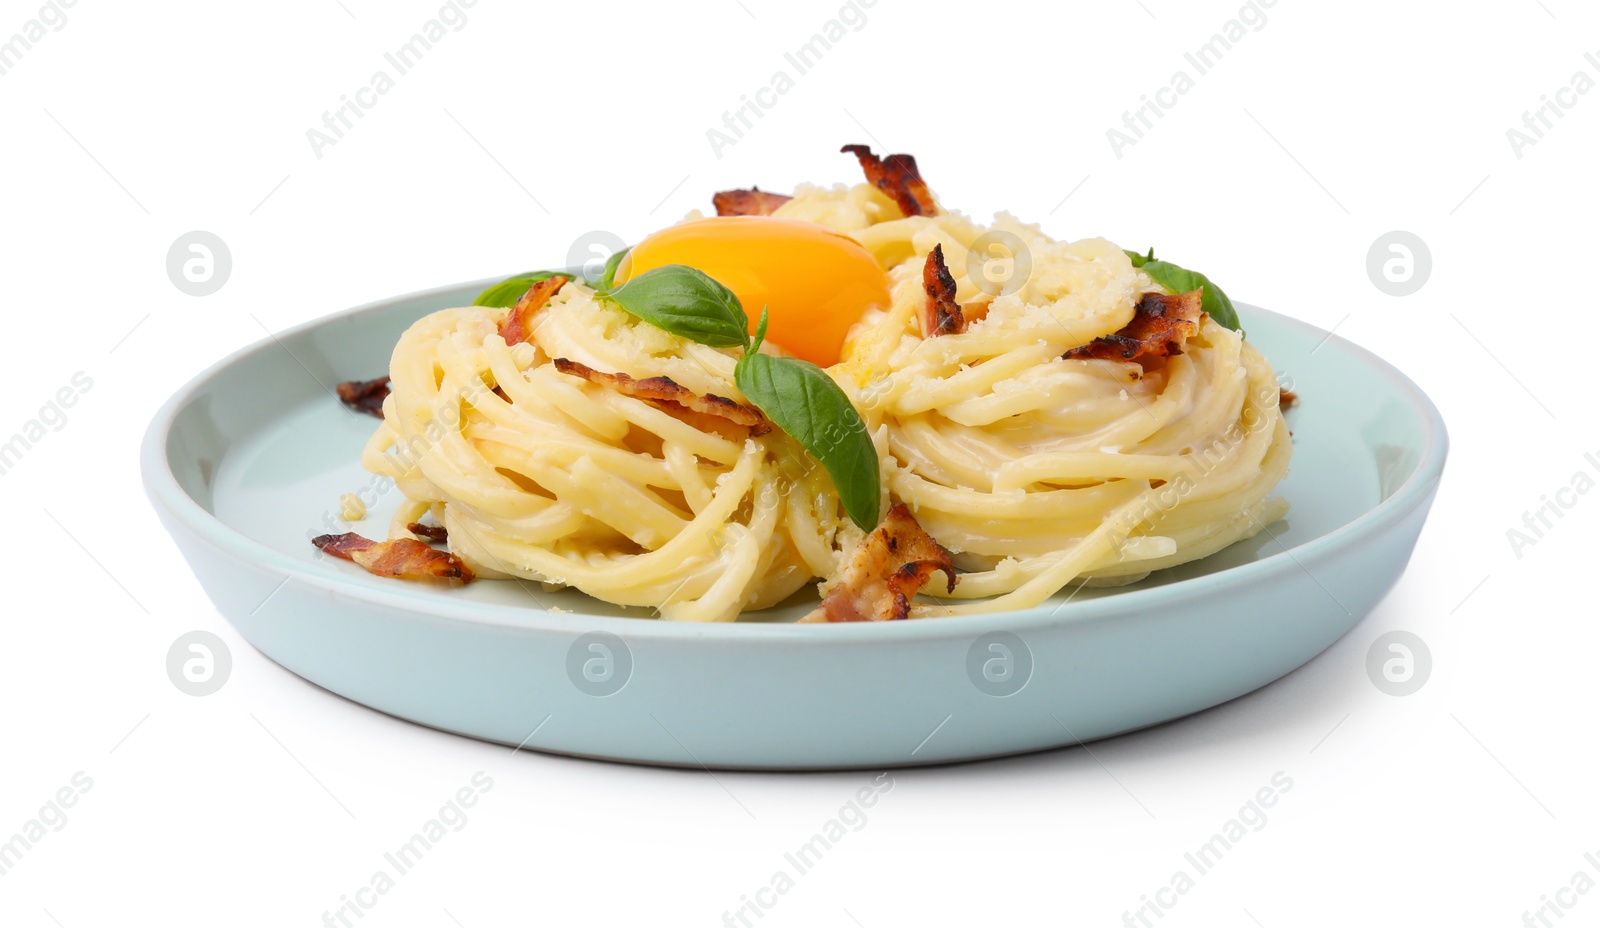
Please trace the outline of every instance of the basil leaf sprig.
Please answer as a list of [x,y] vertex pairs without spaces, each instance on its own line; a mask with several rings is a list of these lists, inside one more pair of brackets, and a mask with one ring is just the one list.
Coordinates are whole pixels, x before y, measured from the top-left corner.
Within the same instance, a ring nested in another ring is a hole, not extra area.
[[631,247],[625,247],[610,256],[604,265],[602,274],[595,284],[596,289],[610,289],[613,285],[616,272],[622,261],[630,251]]
[[735,381],[743,395],[781,429],[802,445],[830,473],[849,518],[868,533],[878,525],[880,504],[880,474],[878,457],[865,423],[838,384],[816,365],[798,358],[763,355],[758,350],[766,335],[768,315],[764,307],[753,342],[748,331],[748,319],[736,295],[703,272],[683,265],[668,265],[645,272],[619,286],[596,291],[596,296],[669,333],[712,347],[741,347],[745,350],[735,367]]
[[[508,308],[514,306],[522,296],[534,283],[556,276],[575,277],[573,273],[555,270],[542,270],[516,275],[487,288],[474,300],[473,305],[498,308]],[[609,257],[598,280],[585,282],[597,289],[607,289],[613,286],[614,277],[619,265],[630,249],[623,248]]]
[[486,288],[474,301],[472,305],[499,308],[513,307],[534,283],[557,276],[571,277],[571,274],[558,271],[545,270],[520,274]]
[[878,458],[867,427],[839,385],[815,364],[795,358],[764,355],[757,350],[767,334],[767,310],[763,308],[754,341],[735,366],[735,380],[741,391],[779,427],[806,448],[828,471],[852,520],[865,531],[871,532],[878,523],[880,499]]
[[1230,298],[1203,274],[1183,268],[1176,264],[1156,258],[1152,247],[1145,256],[1132,251],[1125,251],[1135,267],[1143,270],[1158,283],[1175,293],[1186,293],[1202,287],[1202,309],[1221,325],[1236,331],[1242,331],[1238,316]]
[[619,286],[596,292],[600,298],[659,328],[692,341],[715,347],[747,347],[750,342],[747,317],[737,297],[728,289],[699,270],[681,265],[667,265],[643,273]]
[[[615,273],[627,250],[611,255],[599,280],[592,283],[597,298],[613,303],[636,317],[673,334],[714,347],[748,347],[750,340],[747,317],[738,299],[731,291],[699,270],[681,265],[670,265],[647,271],[619,286],[613,284]],[[500,308],[511,308],[533,284],[557,276],[574,277],[570,272],[545,270],[516,275],[486,289],[475,299],[473,305]]]

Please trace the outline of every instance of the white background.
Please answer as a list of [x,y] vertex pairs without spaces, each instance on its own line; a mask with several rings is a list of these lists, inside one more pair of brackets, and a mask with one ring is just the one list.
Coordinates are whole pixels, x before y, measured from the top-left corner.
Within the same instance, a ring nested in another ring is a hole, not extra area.
[[[944,203],[982,218],[1006,208],[1062,237],[1101,235],[1200,267],[1242,300],[1293,314],[1376,350],[1436,399],[1453,434],[1448,473],[1408,574],[1375,613],[1309,666],[1250,696],[1188,720],[1091,746],[987,763],[893,773],[894,789],[759,924],[885,928],[958,923],[1118,925],[1279,770],[1294,787],[1160,925],[1518,925],[1600,851],[1593,767],[1597,493],[1585,496],[1519,558],[1506,534],[1600,453],[1594,386],[1597,93],[1581,96],[1542,140],[1515,153],[1505,133],[1600,54],[1600,14],[1576,0],[1449,4],[1283,0],[1119,159],[1105,135],[1241,8],[1235,0],[1124,0],[1039,6],[882,0],[736,144],[715,155],[705,134],[840,9],[836,0],[561,5],[483,0],[336,144],[315,156],[305,134],[440,9],[435,0],[295,0],[273,4],[79,2],[0,79],[0,248],[6,333],[0,433],[11,435],[80,370],[94,381],[66,419],[0,479],[11,513],[0,669],[0,837],[9,836],[79,770],[95,785],[0,882],[0,922],[8,926],[317,925],[478,770],[495,782],[471,815],[359,923],[372,926],[718,925],[872,775],[704,774],[536,756],[438,733],[371,712],[302,682],[252,650],[217,615],[158,525],[139,488],[135,445],[158,403],[207,364],[273,331],[361,302],[429,286],[564,262],[574,238],[602,229],[632,241],[735,185],[857,180],[843,142],[914,153]],[[169,683],[163,661],[176,636],[198,628],[222,634],[234,653],[233,678],[213,697],[188,697]],[[1363,667],[1372,641],[1394,628],[1418,633],[1433,651],[1433,675],[1415,696],[1383,695]],[[180,294],[165,272],[168,246],[195,228],[221,235],[234,255],[231,279],[212,297]],[[1431,279],[1409,298],[1380,294],[1365,270],[1368,246],[1394,228],[1419,234],[1432,250]],[[37,13],[39,0],[2,0],[0,42]],[[1569,924],[1600,920],[1599,892],[1574,899]]]

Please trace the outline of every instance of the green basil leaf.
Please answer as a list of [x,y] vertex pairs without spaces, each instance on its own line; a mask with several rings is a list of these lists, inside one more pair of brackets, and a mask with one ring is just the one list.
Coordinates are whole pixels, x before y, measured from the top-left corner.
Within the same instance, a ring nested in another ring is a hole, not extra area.
[[556,276],[572,277],[570,273],[546,270],[517,275],[487,288],[474,300],[473,305],[490,307],[507,308],[514,306],[518,301],[534,283]]
[[1142,255],[1125,249],[1125,253],[1130,259],[1135,268],[1142,268],[1147,262],[1155,260],[1154,250],[1152,246],[1146,255]]
[[751,344],[746,347],[746,354],[753,354],[758,352],[764,342],[768,326],[768,306],[764,305],[758,321],[758,325]]
[[618,286],[598,292],[598,296],[613,303],[633,315],[672,334],[713,347],[744,347],[749,345],[748,319],[737,297],[728,289],[701,271],[682,265],[666,265],[646,272]]
[[829,472],[850,518],[865,531],[874,531],[879,521],[880,495],[879,460],[865,423],[838,384],[816,365],[800,359],[759,354],[756,350],[766,335],[767,312],[763,309],[754,343],[735,367],[735,380],[744,396],[785,432],[798,441]]
[[626,247],[611,255],[606,262],[601,275],[594,285],[595,289],[610,289],[614,284],[615,274],[621,262],[631,249],[631,247]]
[[1203,287],[1202,309],[1222,326],[1242,332],[1239,318],[1231,300],[1224,291],[1203,274],[1189,270],[1171,262],[1155,259],[1153,249],[1144,257],[1127,251],[1135,267],[1140,268],[1159,284],[1175,293],[1185,293]]

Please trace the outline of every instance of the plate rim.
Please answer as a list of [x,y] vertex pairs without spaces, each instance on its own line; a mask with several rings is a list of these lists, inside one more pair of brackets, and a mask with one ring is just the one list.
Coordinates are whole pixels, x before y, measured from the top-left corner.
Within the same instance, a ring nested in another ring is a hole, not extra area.
[[393,589],[372,584],[365,577],[324,570],[243,534],[204,508],[179,485],[165,451],[179,411],[227,371],[252,355],[275,348],[287,351],[281,341],[339,321],[394,308],[399,304],[487,286],[505,278],[496,276],[392,296],[314,318],[236,349],[195,375],[162,404],[146,428],[139,452],[142,484],[153,505],[193,537],[228,555],[286,575],[286,579],[364,601],[369,605],[447,621],[541,633],[579,635],[595,631],[612,633],[629,641],[711,639],[721,642],[830,642],[847,635],[851,641],[923,641],[960,638],[999,628],[1016,633],[1100,621],[1166,606],[1206,592],[1224,592],[1280,572],[1306,569],[1300,558],[1315,559],[1381,535],[1430,499],[1442,476],[1449,443],[1446,426],[1435,404],[1409,377],[1369,349],[1294,317],[1237,301],[1241,309],[1273,317],[1273,322],[1320,336],[1348,352],[1391,385],[1424,424],[1422,454],[1414,471],[1386,498],[1338,528],[1255,561],[1145,589],[1079,602],[913,621],[808,625],[765,622],[678,622],[656,618],[614,616],[412,596],[398,583]]

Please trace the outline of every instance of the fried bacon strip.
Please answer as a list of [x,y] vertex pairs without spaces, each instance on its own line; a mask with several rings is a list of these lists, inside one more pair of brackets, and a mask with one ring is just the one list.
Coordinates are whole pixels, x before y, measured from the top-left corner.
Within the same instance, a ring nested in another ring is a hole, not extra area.
[[1196,334],[1204,315],[1202,311],[1202,289],[1170,296],[1155,292],[1144,293],[1137,305],[1134,320],[1114,334],[1097,338],[1086,345],[1068,350],[1062,357],[1069,359],[1131,360],[1144,356],[1161,357],[1182,354],[1185,339]]
[[841,152],[854,154],[861,165],[868,181],[895,201],[907,217],[937,215],[939,210],[925,182],[921,177],[914,156],[907,154],[891,154],[881,160],[867,145],[843,145]]
[[507,345],[515,345],[528,340],[532,333],[532,318],[571,278],[558,275],[533,283],[498,326],[499,334],[504,338]]
[[745,429],[753,436],[763,435],[771,430],[771,423],[756,409],[715,394],[699,395],[664,376],[636,380],[625,373],[608,373],[597,371],[583,364],[564,358],[555,358],[554,363],[559,371],[617,391],[622,394],[646,400],[670,412],[684,411],[714,417]]
[[903,503],[891,508],[876,530],[866,536],[847,561],[843,572],[816,609],[799,621],[809,623],[898,620],[908,618],[912,598],[934,572],[942,571],[947,577],[947,592],[953,591],[958,578],[949,554],[924,531]]
[[339,399],[349,408],[383,419],[382,405],[390,390],[390,377],[386,376],[366,381],[350,381],[337,384],[336,389]]
[[475,579],[472,570],[456,555],[435,549],[417,539],[399,538],[377,543],[354,532],[335,535],[322,535],[311,540],[323,552],[354,562],[375,575],[411,580],[432,580],[439,579],[467,583]]
[[955,300],[956,284],[944,260],[941,245],[936,244],[926,260],[923,272],[923,287],[928,297],[921,314],[922,329],[926,338],[964,332],[968,326],[961,307]]
[[792,199],[792,197],[780,194],[762,191],[752,186],[749,190],[737,189],[717,192],[712,197],[717,216],[770,216],[780,207]]
[[447,541],[447,531],[443,526],[431,525],[419,522],[412,522],[407,525],[408,531],[428,539],[432,542],[438,543]]

